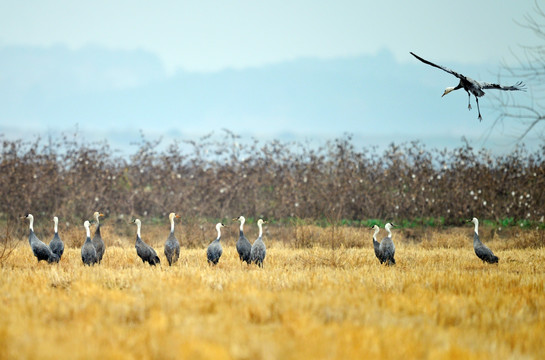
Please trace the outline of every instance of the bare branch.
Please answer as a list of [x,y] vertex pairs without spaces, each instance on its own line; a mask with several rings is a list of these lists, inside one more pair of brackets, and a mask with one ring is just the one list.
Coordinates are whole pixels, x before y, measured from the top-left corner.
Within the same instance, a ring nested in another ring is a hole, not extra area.
[[[540,130],[541,126],[545,124],[545,45],[530,46],[520,45],[520,52],[511,51],[517,61],[518,65],[514,66],[503,65],[503,70],[507,77],[515,79],[519,81],[523,79],[528,86],[529,90],[529,97],[515,99],[511,96],[506,96],[503,94],[497,94],[492,96],[498,104],[502,111],[493,124],[493,128],[507,121],[513,122],[523,126],[524,128],[521,135],[517,137],[517,141],[521,141],[531,133],[536,133],[539,135],[545,134],[545,129]],[[537,0],[535,2],[534,13],[526,15],[522,22],[514,21],[520,26],[529,30],[539,39],[545,40],[545,12],[540,6]]]

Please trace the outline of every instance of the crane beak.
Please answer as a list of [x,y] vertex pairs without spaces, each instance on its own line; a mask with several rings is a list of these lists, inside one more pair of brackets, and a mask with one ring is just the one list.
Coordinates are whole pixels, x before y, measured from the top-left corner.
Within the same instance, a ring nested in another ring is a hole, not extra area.
[[104,217],[105,215],[103,213],[99,213],[99,217]]
[[442,96],[443,97],[455,89],[454,87],[450,87],[446,88]]
[[175,218],[181,218],[181,216],[177,214],[176,213]]

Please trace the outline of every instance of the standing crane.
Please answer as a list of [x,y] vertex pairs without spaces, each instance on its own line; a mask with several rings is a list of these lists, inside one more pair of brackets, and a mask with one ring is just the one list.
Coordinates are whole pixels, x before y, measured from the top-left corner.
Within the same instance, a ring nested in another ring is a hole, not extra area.
[[213,241],[211,243],[208,247],[207,250],[207,255],[208,263],[212,265],[216,265],[218,262],[223,252],[223,250],[220,242],[221,234],[221,227],[225,227],[226,226],[222,223],[217,223],[216,225],[217,235],[218,233],[217,238]]
[[376,239],[376,237],[380,230],[379,226],[375,224],[372,228],[374,230],[373,237],[373,241],[374,251],[377,258],[381,264],[384,262],[382,252],[380,248],[380,244]]
[[176,237],[174,233],[175,224],[174,220],[181,217],[175,213],[169,213],[169,220],[171,225],[171,229],[169,235],[166,240],[164,249],[164,253],[170,266],[178,261],[180,253],[180,244]]
[[138,256],[142,259],[143,263],[147,262],[151,266],[155,266],[156,264],[160,264],[160,260],[155,250],[141,239],[141,221],[138,219],[136,219],[132,222],[137,225],[137,232],[135,244],[136,251]]
[[472,220],[468,221],[474,223],[475,227],[474,228],[474,238],[473,244],[475,253],[483,262],[492,263],[498,263],[499,259],[498,257],[494,255],[492,251],[485,245],[481,241],[479,237],[478,231],[479,221],[475,216]]
[[236,249],[238,253],[241,262],[245,261],[248,264],[252,263],[250,261],[251,249],[252,245],[245,236],[243,229],[245,221],[245,217],[242,215],[232,220],[235,221],[239,221],[240,223],[239,238],[236,244]]
[[64,251],[64,244],[60,238],[59,234],[58,233],[58,217],[54,216],[53,220],[54,224],[54,236],[49,245],[49,247],[53,253],[57,255],[59,259],[61,258]]
[[379,246],[379,250],[382,257],[382,262],[386,263],[386,265],[395,265],[396,263],[394,256],[395,256],[395,247],[392,238],[391,228],[396,226],[388,222],[385,226],[386,231],[388,232],[388,236],[382,239]]
[[259,234],[253,245],[251,246],[250,261],[256,264],[260,267],[263,267],[263,262],[265,258],[266,254],[266,248],[264,243],[262,239],[263,233],[262,225],[267,222],[259,218],[257,223],[259,230]]

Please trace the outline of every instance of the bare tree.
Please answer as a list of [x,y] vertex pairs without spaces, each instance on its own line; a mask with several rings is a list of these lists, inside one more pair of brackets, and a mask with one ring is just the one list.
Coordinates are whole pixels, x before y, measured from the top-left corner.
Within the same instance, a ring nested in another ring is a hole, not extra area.
[[518,25],[528,30],[537,38],[539,42],[543,41],[543,45],[539,44],[530,46],[520,45],[520,52],[513,52],[518,64],[514,66],[504,65],[501,76],[524,80],[529,88],[528,97],[523,98],[504,93],[500,93],[494,96],[503,110],[494,123],[493,128],[512,120],[523,128],[517,140],[521,140],[531,133],[536,134],[541,137],[545,137],[545,101],[545,12],[536,0],[533,13],[525,16],[523,22],[517,22]]

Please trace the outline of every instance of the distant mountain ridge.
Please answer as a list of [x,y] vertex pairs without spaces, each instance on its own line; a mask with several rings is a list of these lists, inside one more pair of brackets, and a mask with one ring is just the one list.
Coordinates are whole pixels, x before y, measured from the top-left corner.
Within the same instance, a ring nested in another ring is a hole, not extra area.
[[[458,83],[453,77],[425,66],[418,62],[399,64],[387,50],[375,55],[336,59],[300,59],[288,62],[238,70],[228,69],[211,73],[192,73],[181,70],[172,75],[167,74],[160,60],[153,54],[143,51],[118,51],[95,46],[74,50],[61,46],[42,48],[4,46],[0,51],[0,131],[10,134],[31,129],[38,132],[68,130],[78,124],[82,132],[95,131],[119,134],[126,132],[132,136],[139,130],[160,134],[205,133],[223,128],[239,133],[255,134],[294,134],[300,136],[340,136],[346,132],[395,141],[412,138],[451,138],[458,143],[461,136],[474,134],[476,129],[483,129],[497,117],[493,109],[487,108],[487,101],[481,101],[484,121],[478,124],[476,111],[467,112],[467,96],[463,91],[441,99],[443,88]],[[491,77],[484,66],[457,66],[458,71],[467,73],[478,79],[480,75]],[[433,58],[432,54],[421,54]]]

